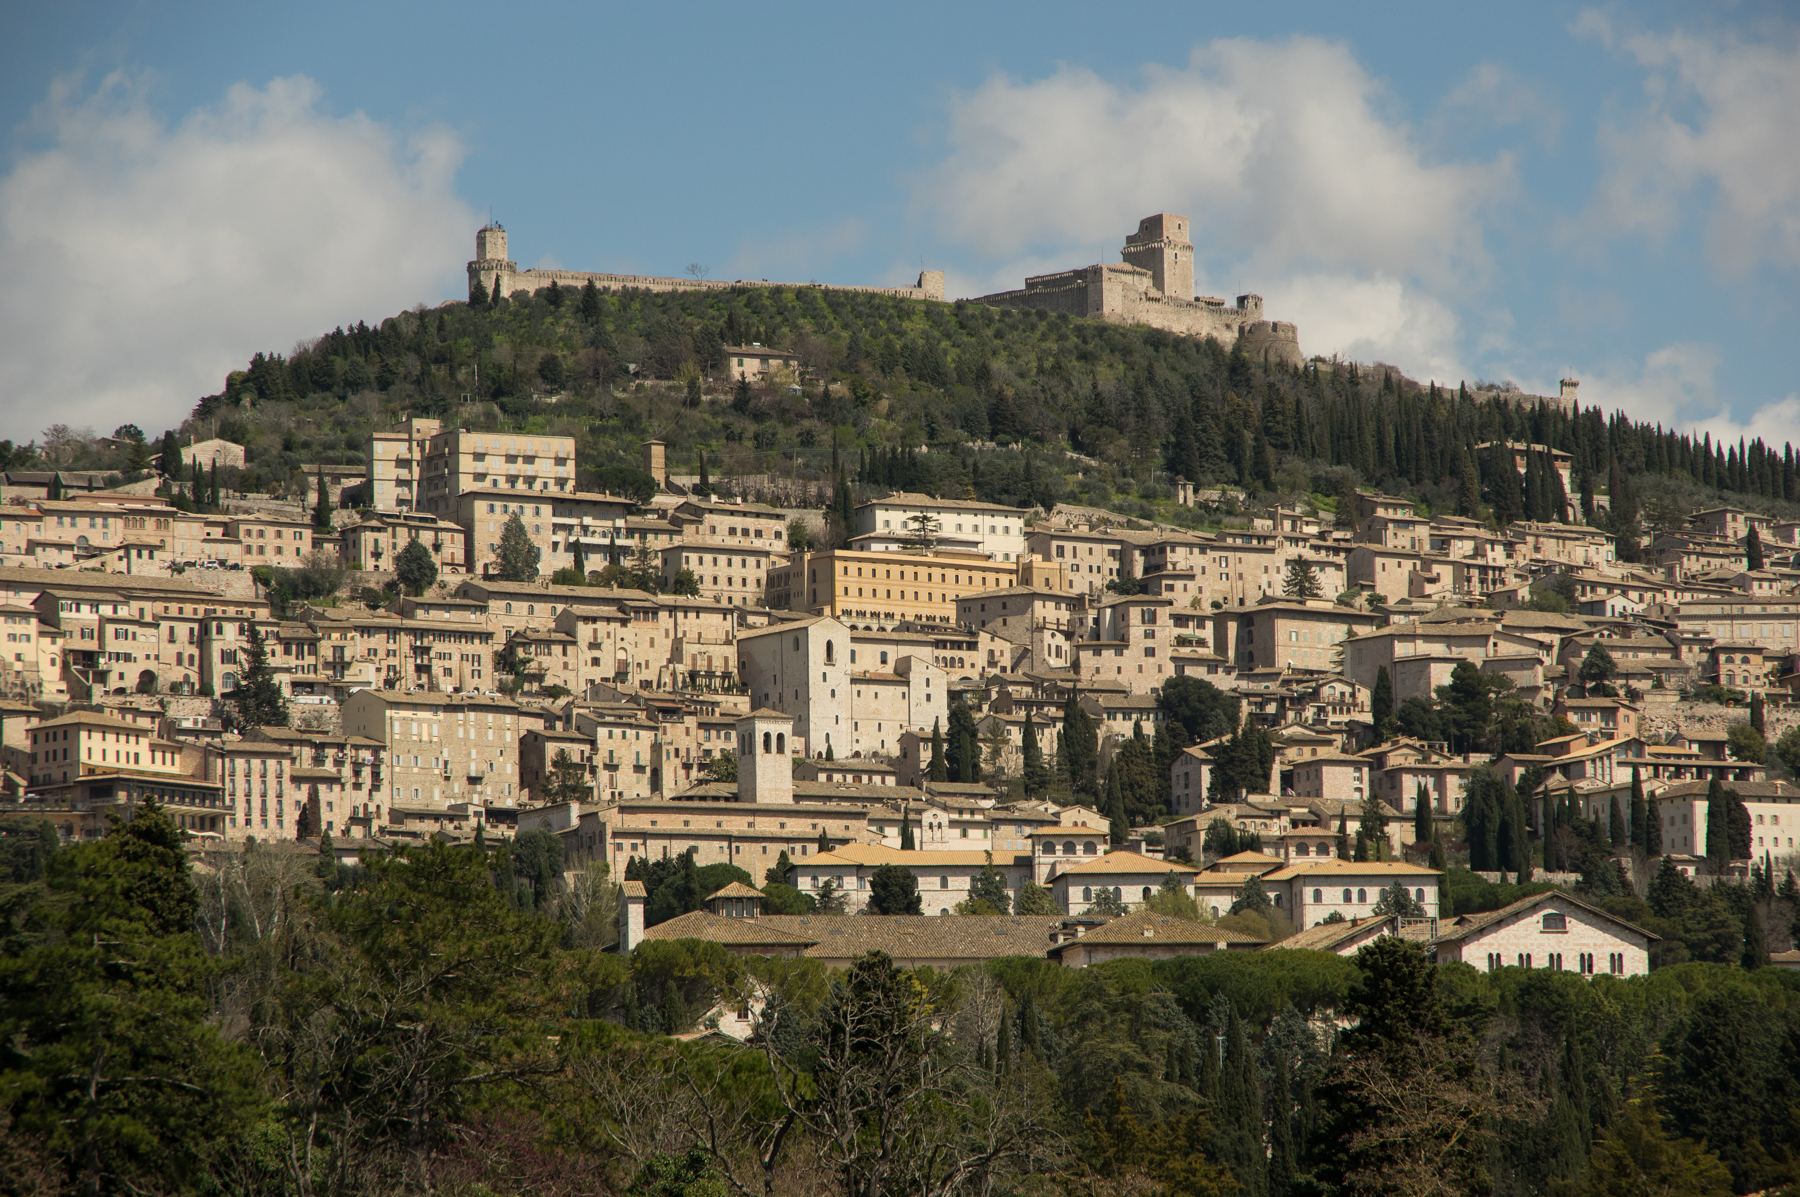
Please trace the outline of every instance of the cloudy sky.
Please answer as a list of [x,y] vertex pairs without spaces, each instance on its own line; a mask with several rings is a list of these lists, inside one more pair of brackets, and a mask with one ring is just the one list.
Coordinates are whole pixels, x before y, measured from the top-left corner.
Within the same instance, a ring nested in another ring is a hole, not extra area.
[[0,437],[28,440],[51,422],[161,432],[257,350],[282,351],[331,327],[461,295],[475,229],[492,213],[520,263],[677,275],[697,261],[714,276],[893,284],[944,268],[955,296],[1019,286],[1024,274],[1112,259],[1140,216],[1167,210],[1192,217],[1202,294],[1262,293],[1271,316],[1298,321],[1304,351],[1396,363],[1421,380],[1510,379],[1540,394],[1575,376],[1584,400],[1721,435],[1800,439],[1800,21],[1792,4],[1668,5],[1019,4],[773,5],[164,4],[74,1],[8,9],[0,49],[0,262]]

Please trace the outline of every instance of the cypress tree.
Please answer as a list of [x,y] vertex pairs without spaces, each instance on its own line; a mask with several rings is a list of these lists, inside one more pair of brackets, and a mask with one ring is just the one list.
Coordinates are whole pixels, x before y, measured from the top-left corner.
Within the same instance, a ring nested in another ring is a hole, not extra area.
[[1749,723],[1758,735],[1766,738],[1764,698],[1760,691],[1755,691],[1752,695]]
[[1285,1053],[1277,1058],[1270,1092],[1268,1113],[1270,1149],[1268,1168],[1268,1190],[1270,1197],[1290,1197],[1296,1176],[1296,1155],[1293,1129],[1292,1090],[1292,1062]]
[[1769,953],[1762,918],[1757,906],[1753,903],[1745,903],[1745,920],[1744,943],[1742,954],[1742,968],[1751,971],[1770,966]]
[[1129,827],[1125,811],[1125,806],[1119,778],[1120,770],[1116,767],[1108,770],[1107,784],[1107,813],[1109,820],[1109,840],[1115,846],[1122,845],[1128,837]]
[[1723,875],[1729,860],[1728,800],[1720,782],[1715,774],[1709,783],[1706,814],[1706,846],[1705,853],[1709,866],[1715,875]]
[[1760,570],[1764,568],[1764,555],[1759,533],[1753,525],[1744,539],[1747,561],[1747,569],[1752,570]]
[[1340,807],[1340,817],[1337,831],[1335,852],[1338,859],[1342,860],[1350,858],[1350,846],[1348,832],[1347,803]]
[[1610,837],[1612,846],[1616,849],[1626,847],[1630,842],[1630,826],[1626,819],[1618,797],[1612,799],[1610,815]]
[[1392,730],[1394,704],[1391,677],[1386,667],[1382,666],[1378,670],[1371,698],[1371,714],[1374,742],[1378,744],[1386,742]]
[[1435,824],[1432,814],[1430,796],[1424,783],[1420,781],[1416,787],[1415,800],[1414,835],[1415,843],[1429,843],[1435,839]]
[[1632,770],[1632,781],[1630,794],[1631,812],[1631,843],[1641,851],[1648,851],[1648,811],[1642,784],[1640,768],[1634,766]]
[[910,824],[909,813],[903,806],[900,843],[901,850],[908,851],[915,850],[916,844]]
[[1013,1017],[1003,1008],[999,1023],[996,1048],[996,1071],[998,1075],[1006,1076],[1010,1069],[1012,1053],[1012,1028]]
[[928,779],[933,782],[944,782],[948,780],[948,769],[944,754],[944,740],[939,720],[935,719],[931,740],[931,755],[928,772]]
[[826,828],[822,824],[821,826],[817,848],[818,853],[822,854],[830,852],[832,848],[831,842]]

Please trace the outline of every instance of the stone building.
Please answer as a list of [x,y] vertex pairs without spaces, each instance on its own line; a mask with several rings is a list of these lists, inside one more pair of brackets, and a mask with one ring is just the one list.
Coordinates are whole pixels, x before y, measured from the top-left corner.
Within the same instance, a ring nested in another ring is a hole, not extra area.
[[1241,346],[1246,353],[1266,363],[1299,367],[1304,362],[1294,323],[1265,320],[1260,295],[1238,295],[1235,306],[1228,307],[1222,299],[1193,295],[1193,252],[1187,216],[1163,213],[1141,219],[1138,230],[1126,238],[1121,262],[1098,264],[1027,278],[1024,289],[981,296],[972,302],[1007,308],[1045,311],[1124,324],[1143,324],[1184,335],[1203,337]]

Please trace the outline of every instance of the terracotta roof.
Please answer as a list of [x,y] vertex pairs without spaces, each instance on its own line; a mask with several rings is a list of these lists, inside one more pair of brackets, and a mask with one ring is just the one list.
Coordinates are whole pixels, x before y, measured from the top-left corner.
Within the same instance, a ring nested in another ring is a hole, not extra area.
[[1523,913],[1533,907],[1552,901],[1563,901],[1583,909],[1599,917],[1643,936],[1648,940],[1659,940],[1661,936],[1612,914],[1566,891],[1556,890],[1545,892],[1522,899],[1494,911],[1462,916],[1454,921],[1434,939],[1433,943],[1456,941],[1482,929]]
[[1057,876],[1095,874],[1115,874],[1128,873],[1164,875],[1170,872],[1196,874],[1201,871],[1198,867],[1176,861],[1159,860],[1126,850],[1117,850],[1098,857],[1086,858],[1080,863],[1061,870]]
[[1349,876],[1359,875],[1374,876],[1382,875],[1395,877],[1442,876],[1442,871],[1400,862],[1364,862],[1331,859],[1292,865],[1264,876],[1263,881],[1284,881],[1306,876],[1334,874]]
[[1138,911],[1112,920],[1078,939],[1051,949],[1050,955],[1057,955],[1062,948],[1080,944],[1128,944],[1149,943],[1165,945],[1200,945],[1237,943],[1264,944],[1269,941],[1264,937],[1203,922],[1183,919],[1151,911]]
[[[906,867],[984,867],[990,854],[984,851],[906,850],[879,845],[850,843],[808,858],[808,868],[815,868],[825,865],[851,866],[867,868],[890,864]],[[993,856],[996,866],[1013,864],[1012,853]]]
[[644,933],[645,940],[700,939],[716,943],[738,945],[765,945],[773,947],[803,948],[816,941],[812,937],[782,929],[766,918],[737,918],[696,910],[647,928]]
[[1274,948],[1334,951],[1347,940],[1373,934],[1391,933],[1393,919],[1356,919],[1341,922],[1316,924],[1270,946]]
[[734,881],[709,895],[705,900],[709,901],[719,898],[751,898],[760,899],[765,895],[759,890],[741,882]]

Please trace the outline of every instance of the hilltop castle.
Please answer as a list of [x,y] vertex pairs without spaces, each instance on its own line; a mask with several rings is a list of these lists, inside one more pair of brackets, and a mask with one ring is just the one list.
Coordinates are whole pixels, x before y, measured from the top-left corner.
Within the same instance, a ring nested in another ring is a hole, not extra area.
[[883,287],[777,283],[760,280],[729,281],[539,269],[519,270],[515,262],[507,259],[507,231],[495,222],[476,232],[476,259],[467,264],[470,293],[478,281],[490,295],[497,291],[507,297],[520,292],[530,294],[555,282],[564,287],[583,288],[590,281],[600,288],[650,290],[655,292],[726,290],[749,287],[761,288],[811,286],[826,290],[877,294],[906,299],[944,301],[945,284],[943,271],[922,271],[915,287]]
[[982,296],[971,302],[1009,308],[1050,311],[1126,324],[1143,324],[1184,335],[1204,337],[1241,344],[1245,352],[1269,364],[1302,365],[1303,360],[1294,323],[1264,320],[1260,295],[1238,295],[1235,307],[1227,307],[1223,299],[1194,296],[1193,246],[1188,236],[1189,220],[1185,216],[1163,213],[1141,219],[1137,232],[1126,237],[1121,262],[1099,264],[1028,278],[1024,289]]

